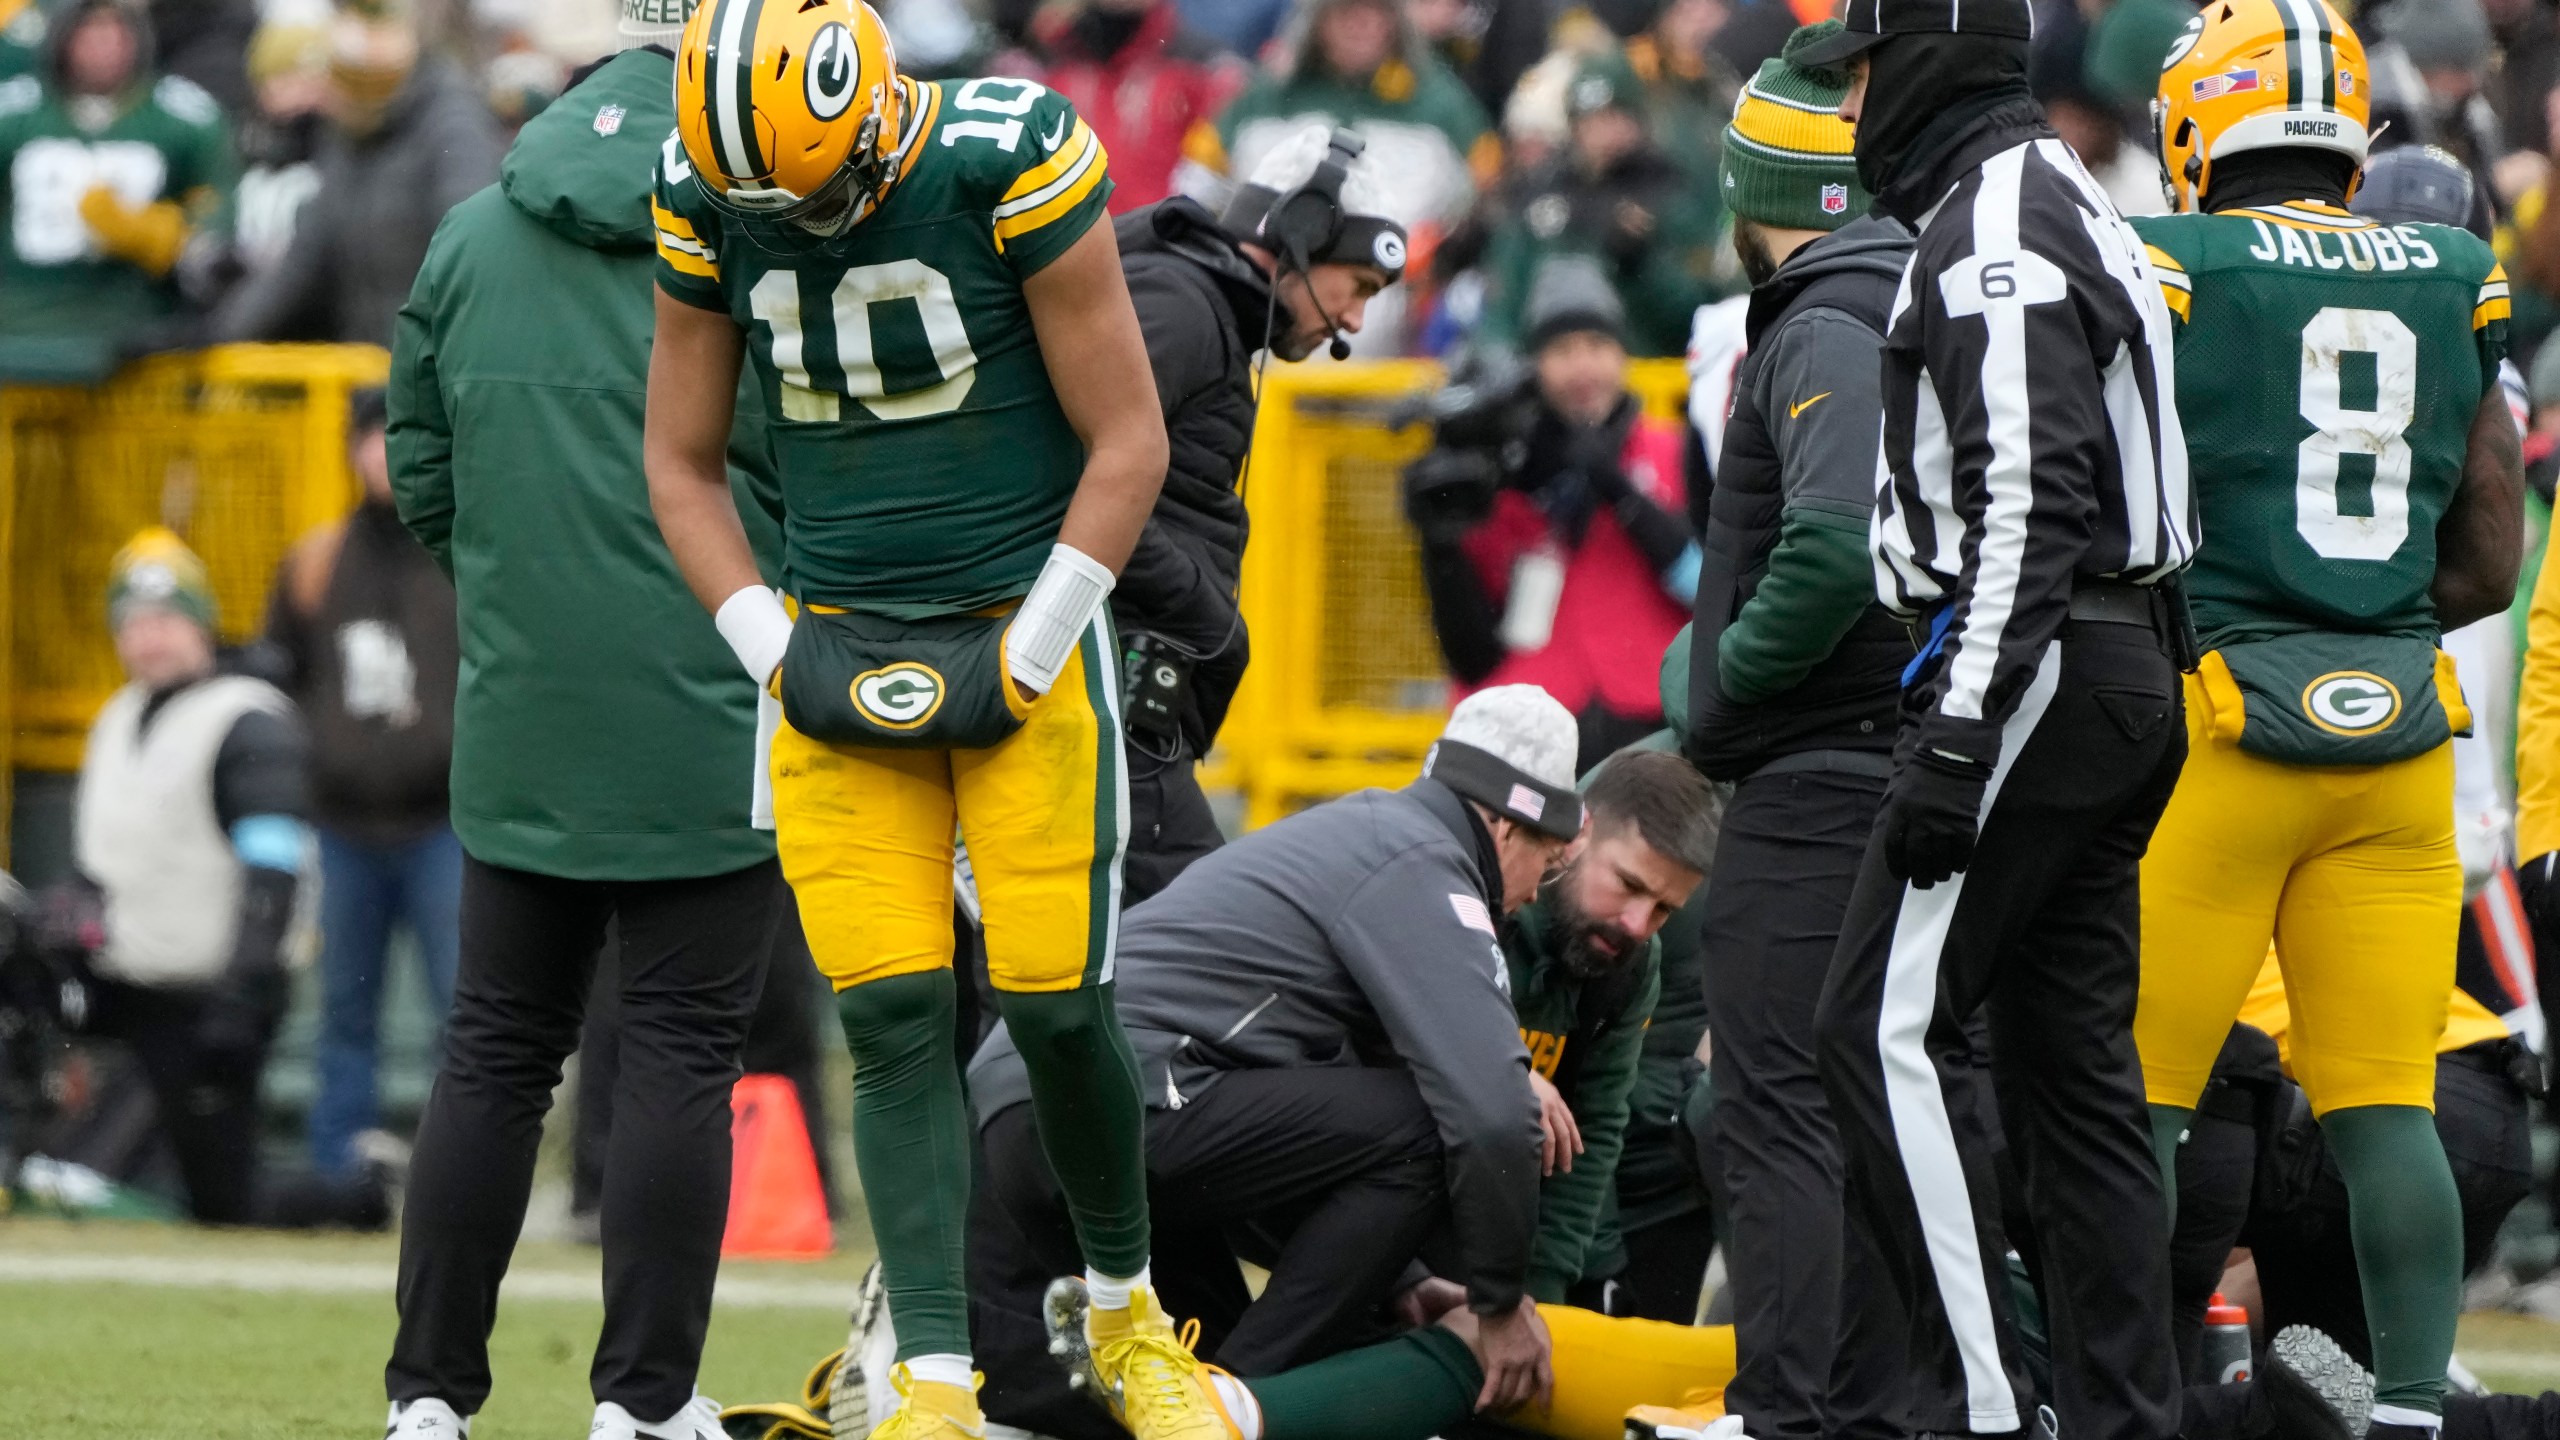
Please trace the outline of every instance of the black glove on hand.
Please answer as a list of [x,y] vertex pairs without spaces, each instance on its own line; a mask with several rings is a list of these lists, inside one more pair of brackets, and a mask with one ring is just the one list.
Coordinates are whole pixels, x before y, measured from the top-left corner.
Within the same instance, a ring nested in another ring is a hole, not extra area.
[[199,1060],[198,1073],[212,1083],[249,1087],[258,1081],[268,1049],[285,1010],[286,978],[280,970],[258,976],[226,979],[213,991],[199,1017],[194,1034]]
[[1990,766],[1925,747],[1916,751],[1894,771],[1878,821],[1887,866],[1894,876],[1925,890],[1968,868],[1974,851]]
[[1407,466],[1402,474],[1402,495],[1405,515],[1427,543],[1453,543],[1489,516],[1500,479],[1499,468],[1490,457],[1470,450],[1434,449]]

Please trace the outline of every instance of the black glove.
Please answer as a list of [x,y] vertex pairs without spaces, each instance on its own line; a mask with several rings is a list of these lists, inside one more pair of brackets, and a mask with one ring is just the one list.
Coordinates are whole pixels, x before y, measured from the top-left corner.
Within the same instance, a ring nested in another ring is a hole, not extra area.
[[1991,774],[1991,766],[1933,749],[1921,748],[1898,766],[1890,782],[1877,823],[1890,873],[1924,890],[1968,868],[1976,845],[1985,789]]
[[1406,516],[1427,543],[1453,543],[1490,515],[1501,472],[1492,457],[1470,450],[1434,449],[1408,465],[1402,475],[1403,506]]
[[288,981],[279,968],[256,975],[226,978],[213,991],[198,1018],[194,1033],[198,1059],[197,1074],[211,1083],[243,1088],[255,1086],[285,1008]]

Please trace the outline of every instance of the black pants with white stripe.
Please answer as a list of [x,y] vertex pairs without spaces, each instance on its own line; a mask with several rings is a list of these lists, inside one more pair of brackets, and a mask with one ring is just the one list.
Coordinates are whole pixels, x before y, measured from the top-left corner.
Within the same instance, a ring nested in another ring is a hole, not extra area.
[[1910,1420],[1917,1430],[1948,1434],[2013,1432],[2033,1423],[2037,1403],[2014,1336],[2003,1257],[2007,1248],[1987,1126],[1970,1097],[1974,1061],[1962,1027],[1978,1010],[1986,1014],[1998,1113],[2034,1229],[2053,1356],[2053,1406],[2062,1440],[2167,1440],[2175,1431],[2177,1374],[2170,1340],[2165,1215],[2132,1033],[2139,969],[2138,863],[2178,776],[2185,747],[2178,677],[2148,627],[2074,620],[2048,650],[2006,730],[1970,870],[1925,891],[1893,879],[1876,844],[1868,847],[1817,1015],[1823,1074],[1848,1163],[1849,1224],[1865,1227],[1908,1311]]

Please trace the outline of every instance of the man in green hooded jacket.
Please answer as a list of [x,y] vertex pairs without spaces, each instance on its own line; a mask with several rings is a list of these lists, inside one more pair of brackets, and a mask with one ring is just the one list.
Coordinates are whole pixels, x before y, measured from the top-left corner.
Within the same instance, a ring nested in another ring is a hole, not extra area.
[[[452,1440],[488,1394],[487,1333],[530,1187],[542,1117],[579,1026],[607,921],[620,931],[619,1065],[602,1200],[605,1318],[591,1373],[595,1440],[717,1440],[716,1410],[693,1393],[730,1189],[730,1088],[785,899],[770,835],[753,826],[758,695],[679,576],[654,522],[641,463],[643,403],[653,330],[651,185],[658,149],[673,127],[671,43],[691,5],[681,0],[624,0],[625,50],[589,72],[518,136],[496,185],[457,205],[440,227],[397,328],[389,442],[401,518],[454,577],[462,623],[451,819],[466,853],[459,972],[442,1067],[420,1127],[404,1221],[387,1440]],[[732,482],[767,578],[777,573],[778,505],[757,391],[743,386],[730,452]]]

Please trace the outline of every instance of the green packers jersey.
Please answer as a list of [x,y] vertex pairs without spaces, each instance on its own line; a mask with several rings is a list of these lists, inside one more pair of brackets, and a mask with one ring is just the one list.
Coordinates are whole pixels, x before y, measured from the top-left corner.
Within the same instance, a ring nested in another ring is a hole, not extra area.
[[163,313],[175,304],[175,287],[105,254],[81,212],[82,200],[94,190],[109,190],[127,207],[138,208],[168,199],[186,203],[198,224],[210,219],[227,200],[236,175],[220,107],[203,89],[180,77],[164,76],[111,108],[103,124],[84,126],[34,75],[0,81],[0,214],[5,214],[7,238],[0,250],[0,330],[16,333],[87,332]]
[[674,136],[663,147],[656,206],[660,288],[680,301],[729,313],[741,326],[767,398],[786,514],[785,586],[799,599],[909,618],[980,608],[1026,594],[1054,543],[1084,465],[1084,448],[1056,400],[1022,285],[1103,219],[1111,188],[1102,144],[1064,98],[1028,80],[988,78],[936,84],[903,80],[910,119],[900,145],[901,176],[884,202],[842,237],[823,241],[781,223],[744,220],[709,203]]
[[2436,563],[2435,531],[2462,480],[2472,423],[2484,395],[2496,387],[2509,307],[2507,282],[2488,246],[2467,232],[2435,224],[2383,226],[2329,207],[2309,203],[2135,219],[2179,326],[2176,400],[2204,542],[2185,582],[2207,647],[2310,630],[2434,637],[2438,628],[2429,595]]

